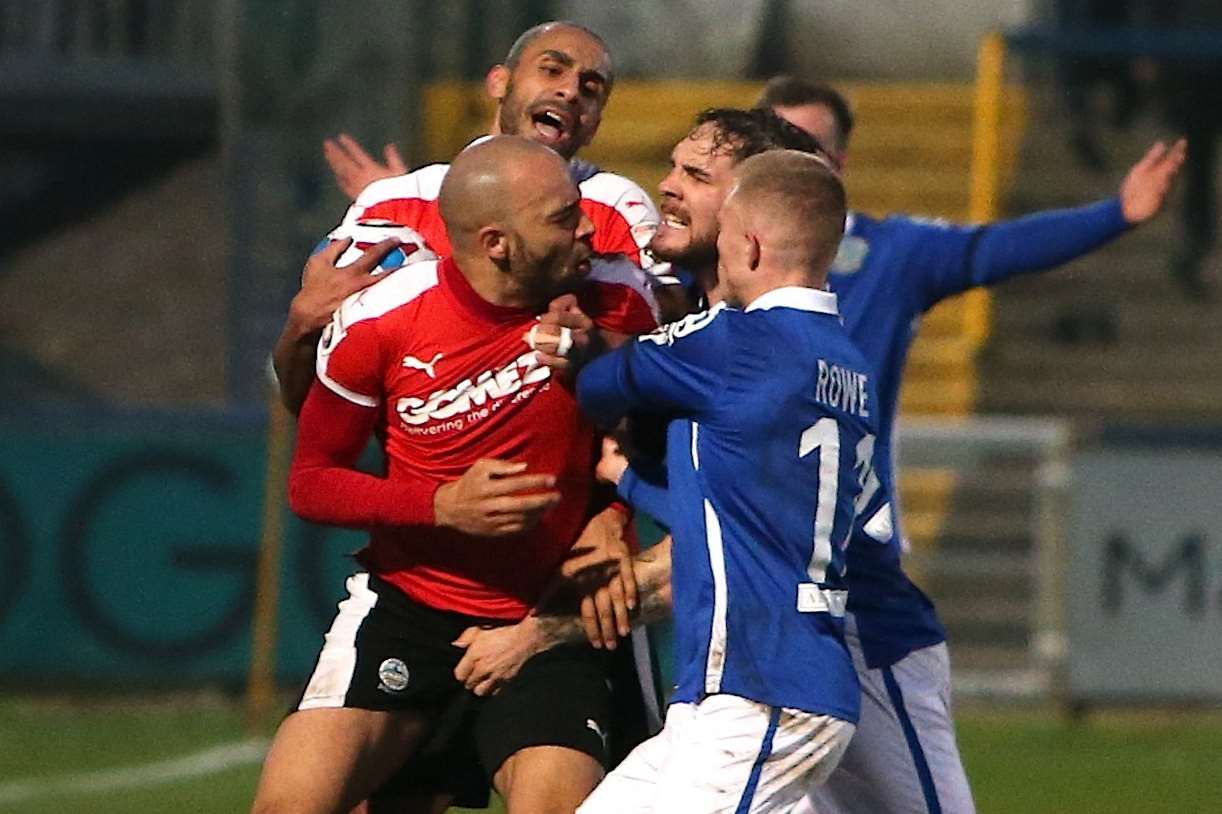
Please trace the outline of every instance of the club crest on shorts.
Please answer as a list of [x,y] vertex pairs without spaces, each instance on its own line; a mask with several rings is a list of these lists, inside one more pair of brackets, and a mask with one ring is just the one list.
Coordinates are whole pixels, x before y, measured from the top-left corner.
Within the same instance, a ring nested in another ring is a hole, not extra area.
[[378,669],[378,675],[380,682],[378,689],[384,692],[391,693],[401,692],[408,687],[410,680],[410,672],[402,660],[395,658],[387,658],[380,665]]

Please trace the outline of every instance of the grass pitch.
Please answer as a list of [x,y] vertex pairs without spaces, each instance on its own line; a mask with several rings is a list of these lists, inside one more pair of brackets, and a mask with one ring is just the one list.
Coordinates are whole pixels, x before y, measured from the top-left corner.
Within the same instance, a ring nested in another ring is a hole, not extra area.
[[[219,697],[200,695],[150,703],[11,696],[0,702],[0,812],[35,814],[87,811],[97,814],[180,811],[207,814],[247,811],[258,775],[257,752],[243,726],[240,706]],[[997,709],[967,705],[958,712],[960,742],[981,814],[1078,814],[1132,812],[1189,814],[1222,811],[1222,712],[1103,712],[1076,723],[1043,709]],[[254,734],[266,739],[270,729]],[[228,753],[232,761],[214,760]]]

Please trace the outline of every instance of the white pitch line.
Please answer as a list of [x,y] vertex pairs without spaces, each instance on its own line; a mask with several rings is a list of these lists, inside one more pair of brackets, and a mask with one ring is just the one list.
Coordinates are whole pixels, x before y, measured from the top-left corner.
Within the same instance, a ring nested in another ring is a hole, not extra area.
[[269,745],[267,739],[250,739],[221,745],[179,758],[123,768],[100,770],[74,774],[25,779],[0,783],[0,805],[10,805],[47,797],[87,795],[167,784],[187,779],[215,774],[234,768],[261,762]]

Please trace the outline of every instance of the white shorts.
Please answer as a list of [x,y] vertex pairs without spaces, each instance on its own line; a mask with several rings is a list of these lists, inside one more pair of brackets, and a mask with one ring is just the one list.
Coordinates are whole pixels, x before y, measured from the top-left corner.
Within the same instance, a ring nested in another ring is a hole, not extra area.
[[915,651],[887,669],[867,669],[851,620],[845,635],[862,685],[862,710],[856,732],[839,765],[824,785],[812,790],[808,799],[792,811],[797,814],[974,814],[975,806],[958,749],[951,709],[951,686],[949,656],[945,642]]
[[855,726],[837,718],[762,704],[733,695],[719,694],[706,697],[700,704],[678,703],[670,705],[662,732],[636,748],[594,791],[578,810],[579,814],[770,814],[790,811],[810,787],[825,780],[843,754]]

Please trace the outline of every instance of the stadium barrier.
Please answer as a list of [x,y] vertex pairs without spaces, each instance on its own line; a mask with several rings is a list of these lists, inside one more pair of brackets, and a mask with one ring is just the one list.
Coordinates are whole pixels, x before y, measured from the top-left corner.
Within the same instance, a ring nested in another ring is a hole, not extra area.
[[[1013,697],[1047,697],[1060,692],[1066,638],[1064,556],[1072,435],[1068,422],[1059,419],[977,416],[959,420],[903,418],[898,429],[903,535],[913,543],[905,561],[907,569],[932,596],[945,623],[952,646],[955,688],[961,694]],[[946,493],[922,491],[919,486],[927,477],[949,479]]]
[[[95,421],[48,420],[27,428],[7,421],[0,440],[0,680],[27,685],[73,687],[243,685],[258,693],[300,681],[309,670],[351,564],[343,554],[362,545],[362,534],[311,527],[283,514],[282,501],[260,519],[264,493],[283,481],[283,471],[267,465],[260,417],[176,416],[97,417]],[[1007,605],[1017,613],[1009,641],[1041,640],[1040,648],[1003,647],[1004,665],[1014,675],[1042,666],[1059,630],[1052,580],[1060,518],[1055,473],[1065,456],[1066,432],[1057,422],[972,419],[952,422],[928,419],[903,422],[901,440],[906,480],[918,467],[953,470],[962,485],[940,527],[947,540],[935,549],[917,547],[912,560],[936,594],[958,639],[956,678],[997,665],[998,648],[964,646],[983,633],[957,621],[972,618],[982,589],[1017,572],[1041,574]],[[1001,511],[981,545],[998,545],[992,554],[953,542],[980,522],[979,511]],[[282,595],[255,636],[268,651],[257,656],[250,627],[256,601],[269,602],[273,581]],[[919,493],[908,492],[906,509],[914,536],[932,525]],[[278,567],[266,547],[283,521],[283,555]],[[1024,531],[1005,526],[1019,522],[1005,504],[1022,501]],[[964,574],[987,574],[986,582],[963,584]],[[247,673],[253,656],[263,659],[253,676]]]
[[[263,417],[256,415],[98,413],[91,417],[45,413],[33,422],[5,416],[0,443],[0,681],[29,687],[110,690],[125,686],[190,687],[210,684],[238,688],[245,682],[252,655],[250,625],[256,600],[255,565],[259,556],[260,512],[267,486]],[[281,591],[274,655],[277,681],[292,685],[308,672],[352,566],[344,554],[362,545],[362,535],[306,525],[283,515],[283,502],[276,502],[274,516],[284,522],[284,555],[276,575]]]
[[1219,543],[1222,515],[1217,486],[1222,482],[1222,434],[1212,428],[1175,434],[1164,429],[1142,432],[1112,429],[1094,447],[1082,450],[1073,461],[1072,511],[1067,519],[1071,542],[1065,555],[1065,581],[1074,587],[1066,596],[1069,642],[1065,696],[1074,707],[1123,703],[1222,703],[1222,653],[1218,633],[1222,615],[1222,547]]

